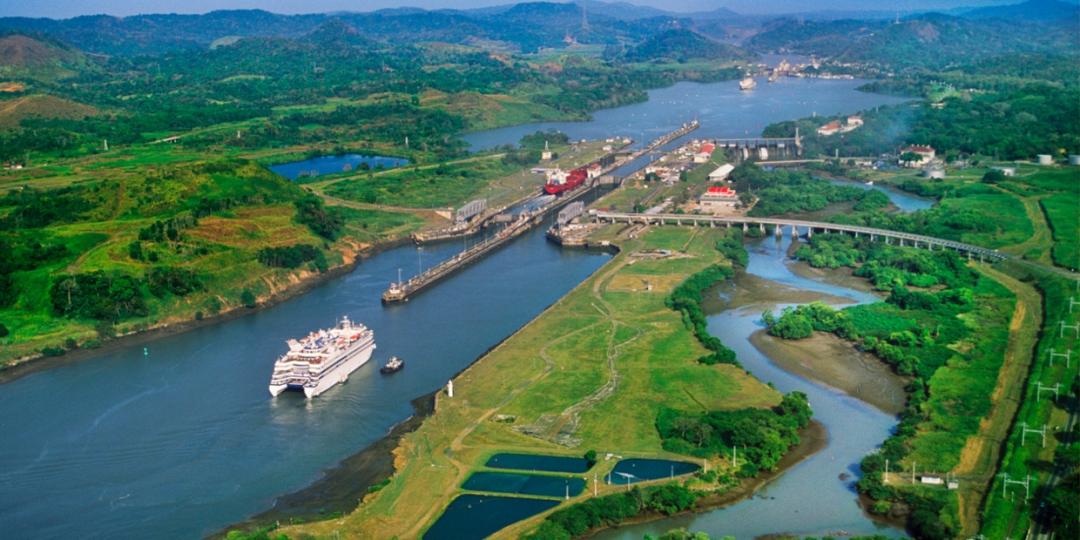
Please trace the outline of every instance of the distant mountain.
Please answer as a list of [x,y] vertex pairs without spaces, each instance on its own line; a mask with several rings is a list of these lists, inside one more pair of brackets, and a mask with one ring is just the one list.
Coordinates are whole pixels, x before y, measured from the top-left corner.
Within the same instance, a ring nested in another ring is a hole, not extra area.
[[599,15],[615,19],[630,21],[658,17],[679,17],[685,15],[674,13],[653,7],[634,4],[626,2],[605,2],[594,0],[578,0],[573,3],[585,8],[589,15]]
[[771,22],[746,43],[752,50],[769,51],[786,51],[824,56],[840,61],[875,63],[895,68],[920,67],[936,69],[967,64],[1002,55],[1017,53],[1066,53],[1076,50],[1080,45],[1075,26],[1067,24],[1046,25],[1020,21],[1006,21],[998,19],[971,19],[938,14],[927,14],[904,19],[898,24],[890,21],[841,20],[837,21],[814,21],[783,19]]
[[259,10],[227,10],[198,15],[154,14],[119,18],[105,15],[84,16],[61,20],[17,17],[0,18],[0,31],[44,33],[84,51],[110,55],[158,54],[169,51],[204,48],[222,37],[245,37],[264,36],[297,37],[310,32],[329,17],[325,15],[279,15]]
[[39,18],[0,18],[0,31],[33,32],[46,34],[88,52],[122,56],[157,55],[171,51],[205,49],[225,38],[227,43],[244,37],[273,37],[294,38],[310,34],[329,20],[341,20],[367,38],[392,42],[434,41],[464,44],[501,42],[508,48],[531,52],[543,47],[561,47],[571,40],[581,43],[633,43],[643,40],[672,18],[662,15],[663,11],[643,8],[625,11],[636,15],[616,17],[606,14],[620,11],[618,5],[595,3],[596,11],[588,11],[586,19],[579,5],[566,3],[532,2],[475,10],[444,10],[428,11],[412,8],[359,13],[280,15],[258,10],[216,11],[201,15],[158,14],[119,18],[101,15],[59,20]]
[[13,33],[0,36],[0,78],[26,79],[51,82],[73,76],[92,67],[91,61],[81,52],[47,37]]
[[628,61],[639,62],[657,60],[666,60],[683,62],[694,59],[703,59],[723,61],[745,60],[753,57],[749,53],[735,46],[718,42],[701,35],[691,30],[679,28],[664,30],[625,52],[624,59]]
[[377,42],[364,36],[354,27],[340,19],[334,18],[323,23],[312,31],[304,36],[305,40],[321,45],[331,47],[352,47],[367,48],[378,45]]
[[1080,6],[1074,3],[1069,3],[1056,0],[1029,0],[1022,3],[1016,4],[984,7],[972,9],[963,13],[963,17],[980,19],[993,18],[1008,20],[1043,21],[1070,21],[1075,24],[1080,24]]

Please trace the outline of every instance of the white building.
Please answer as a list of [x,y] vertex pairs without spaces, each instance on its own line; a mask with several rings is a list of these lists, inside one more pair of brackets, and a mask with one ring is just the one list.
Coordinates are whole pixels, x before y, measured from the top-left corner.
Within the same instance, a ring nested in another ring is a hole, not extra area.
[[936,157],[936,153],[935,149],[927,145],[911,145],[901,149],[900,154],[902,156],[910,153],[919,156],[919,159],[908,162],[900,162],[900,164],[910,168],[918,168],[930,163]]
[[726,181],[731,173],[734,169],[734,166],[728,163],[722,165],[710,173],[708,177],[710,181]]

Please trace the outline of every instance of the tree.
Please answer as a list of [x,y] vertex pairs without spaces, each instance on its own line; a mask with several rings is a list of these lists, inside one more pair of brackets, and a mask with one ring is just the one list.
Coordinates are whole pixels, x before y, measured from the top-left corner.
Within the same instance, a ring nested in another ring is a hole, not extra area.
[[1005,180],[1006,178],[1003,172],[996,169],[992,169],[984,174],[981,180],[983,183],[992,184],[996,184],[1001,182]]
[[0,338],[7,337],[10,333],[7,327],[2,323],[0,323]]
[[919,154],[912,152],[904,152],[899,157],[899,161],[905,165],[916,162],[919,162],[922,158]]
[[588,468],[590,468],[596,464],[597,460],[597,454],[596,450],[591,449],[586,451],[583,456],[587,463]]
[[241,294],[240,299],[243,305],[248,308],[252,308],[256,307],[256,298],[250,289],[244,289]]

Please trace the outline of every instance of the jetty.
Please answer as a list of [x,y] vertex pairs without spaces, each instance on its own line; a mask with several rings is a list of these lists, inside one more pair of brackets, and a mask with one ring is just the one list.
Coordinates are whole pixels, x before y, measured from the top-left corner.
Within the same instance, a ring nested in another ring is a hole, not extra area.
[[[696,120],[682,125],[677,129],[654,140],[644,147],[604,167],[597,176],[574,190],[566,192],[534,210],[523,210],[504,227],[492,236],[408,280],[393,282],[382,295],[383,304],[387,304],[407,301],[410,296],[426,288],[495,250],[502,245],[519,236],[541,222],[546,215],[579,199],[591,191],[597,186],[605,183],[611,172],[670,142],[691,132],[700,126]],[[501,212],[484,219],[489,220],[506,214]]]

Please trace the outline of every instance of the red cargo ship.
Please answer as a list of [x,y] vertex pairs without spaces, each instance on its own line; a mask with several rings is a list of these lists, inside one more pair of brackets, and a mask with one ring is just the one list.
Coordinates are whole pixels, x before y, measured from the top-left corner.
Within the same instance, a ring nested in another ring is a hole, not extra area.
[[558,170],[553,172],[549,175],[548,180],[544,187],[544,191],[549,194],[557,195],[563,192],[572,190],[583,184],[588,178],[588,171],[586,166],[571,170],[568,174]]

